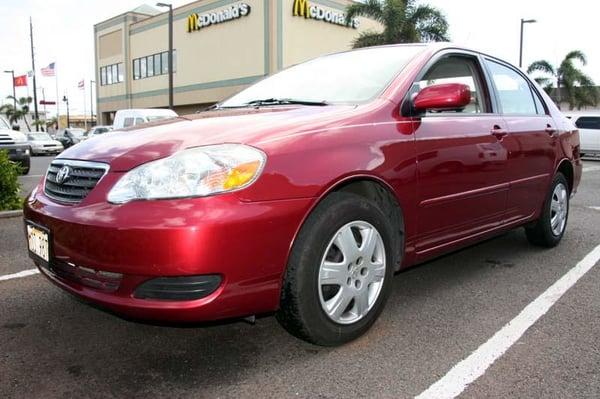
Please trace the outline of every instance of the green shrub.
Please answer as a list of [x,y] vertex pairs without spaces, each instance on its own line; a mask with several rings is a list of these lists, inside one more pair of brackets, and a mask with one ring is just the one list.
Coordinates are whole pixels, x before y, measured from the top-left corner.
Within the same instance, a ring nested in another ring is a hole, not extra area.
[[7,210],[14,210],[22,208],[22,200],[19,196],[20,186],[19,188],[18,178],[20,171],[20,167],[9,160],[8,155],[6,151],[0,150],[0,211]]

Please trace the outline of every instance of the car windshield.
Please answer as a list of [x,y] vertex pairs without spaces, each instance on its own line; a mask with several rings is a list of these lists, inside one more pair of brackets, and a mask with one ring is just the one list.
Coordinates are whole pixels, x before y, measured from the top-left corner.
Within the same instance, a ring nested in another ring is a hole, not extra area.
[[289,68],[257,83],[220,104],[217,108],[238,107],[257,105],[274,105],[290,103],[303,103],[307,105],[322,105],[334,103],[349,103],[354,104],[367,101],[380,94],[409,61],[426,47],[414,45],[412,46],[399,46],[377,47],[358,50],[321,57]]
[[46,133],[40,132],[36,132],[38,133],[29,133],[28,136],[28,140],[33,141],[45,141],[52,140],[50,136]]
[[5,129],[9,130],[11,129],[9,125],[4,119],[5,118],[0,117],[0,129]]
[[74,136],[79,138],[84,136],[85,132],[83,129],[69,129],[69,132]]

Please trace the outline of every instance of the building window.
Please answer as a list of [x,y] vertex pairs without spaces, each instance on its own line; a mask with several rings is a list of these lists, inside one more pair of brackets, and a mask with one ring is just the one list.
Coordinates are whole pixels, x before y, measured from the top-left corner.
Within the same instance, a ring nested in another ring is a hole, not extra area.
[[140,59],[140,77],[142,78],[146,78],[147,76],[146,61],[146,57]]
[[168,72],[168,52],[163,52],[162,54],[161,52],[162,64],[162,74],[167,74]]
[[[139,58],[133,59],[133,77],[135,80],[155,76],[163,75],[169,73],[168,64],[168,50],[163,52]],[[173,72],[176,72],[176,50],[173,50]]]
[[160,75],[162,70],[161,65],[161,58],[160,54],[156,54],[153,56],[154,70],[156,75]]
[[141,76],[140,71],[140,59],[135,59],[133,62],[133,79],[135,80],[140,79]]
[[124,74],[123,63],[114,64],[105,66],[100,68],[100,82],[101,86],[114,84],[124,82]]
[[154,76],[154,65],[153,56],[148,56],[150,57],[146,57],[147,72],[147,76],[150,77]]

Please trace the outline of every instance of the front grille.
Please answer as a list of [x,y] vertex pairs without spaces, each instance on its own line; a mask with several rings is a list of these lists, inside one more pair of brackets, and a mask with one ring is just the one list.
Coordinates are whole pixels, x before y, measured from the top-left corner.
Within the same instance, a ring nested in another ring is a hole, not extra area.
[[88,268],[57,260],[52,260],[48,266],[43,266],[53,274],[65,280],[71,281],[92,288],[105,292],[114,292],[119,288],[122,278],[122,274],[95,270]]
[[0,134],[0,145],[10,145],[15,144],[14,140],[10,135],[6,134]]
[[[107,172],[109,168],[108,164],[94,162],[57,159],[52,162],[47,171],[44,190],[46,195],[55,200],[68,203],[78,203],[83,200]],[[69,169],[65,176],[59,176],[59,172],[65,167]]]

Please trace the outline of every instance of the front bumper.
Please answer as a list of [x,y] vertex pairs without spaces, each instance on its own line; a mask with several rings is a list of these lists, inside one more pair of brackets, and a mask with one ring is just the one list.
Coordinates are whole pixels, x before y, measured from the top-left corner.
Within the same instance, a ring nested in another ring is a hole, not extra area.
[[64,149],[62,146],[42,147],[38,147],[32,146],[31,150],[32,154],[57,154],[61,153]]
[[[32,194],[24,209],[24,219],[48,228],[51,233],[51,251],[55,261],[98,272],[123,274],[113,291],[82,284],[81,279],[70,278],[45,267],[39,269],[55,284],[80,297],[125,316],[138,319],[168,322],[196,322],[238,317],[274,311],[278,308],[281,283],[289,251],[296,233],[314,199],[310,198],[261,202],[242,202],[233,193],[204,198],[154,201],[136,201],[120,205],[109,204],[104,199],[100,185],[111,185],[109,173],[83,202],[75,206],[59,205],[45,196],[41,187]],[[141,299],[134,296],[135,290],[143,283],[158,277],[195,276],[199,275],[220,275],[220,285],[208,296],[195,300],[169,300]]]
[[19,163],[23,165],[29,165],[31,148],[30,148],[29,144],[14,144],[10,145],[4,145],[0,146],[0,150],[4,150],[8,152],[8,156],[11,161]]

